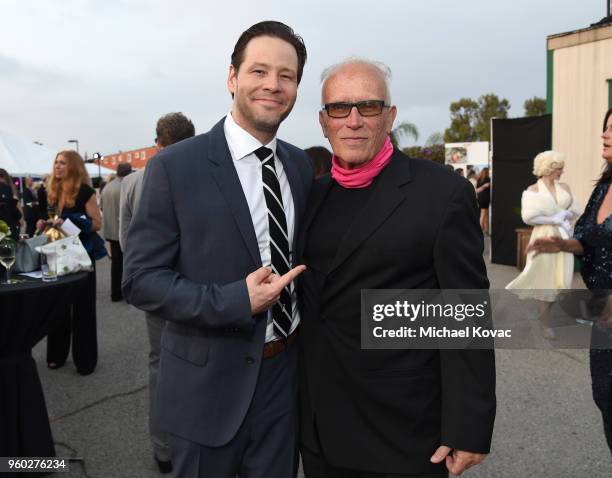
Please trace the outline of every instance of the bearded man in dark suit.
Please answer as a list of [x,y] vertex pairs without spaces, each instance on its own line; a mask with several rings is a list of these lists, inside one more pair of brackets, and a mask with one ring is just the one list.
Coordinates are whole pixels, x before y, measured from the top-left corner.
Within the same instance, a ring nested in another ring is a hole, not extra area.
[[131,223],[127,238],[123,288],[127,301],[167,321],[161,339],[161,359],[154,411],[157,424],[168,432],[172,464],[176,477],[255,478],[293,478],[297,472],[297,334],[299,319],[293,281],[304,267],[293,267],[294,243],[313,178],[313,169],[305,152],[276,138],[277,129],[294,105],[307,54],[302,39],[281,22],[265,21],[252,26],[241,35],[234,49],[227,84],[233,99],[231,112],[208,132],[172,145],[155,155],[146,166],[140,203]]

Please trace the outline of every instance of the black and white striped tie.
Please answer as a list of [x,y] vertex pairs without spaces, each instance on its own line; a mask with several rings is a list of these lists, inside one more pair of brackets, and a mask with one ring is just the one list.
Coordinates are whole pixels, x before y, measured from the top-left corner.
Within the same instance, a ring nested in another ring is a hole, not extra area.
[[[290,271],[288,231],[286,218],[284,210],[279,180],[275,168],[273,151],[265,147],[261,147],[253,153],[260,159],[262,166],[263,189],[268,213],[269,235],[271,255],[271,267],[276,274],[281,276]],[[290,284],[282,290],[279,300],[272,306],[272,315],[274,332],[279,338],[284,339],[289,335],[292,323],[292,307],[290,289]]]

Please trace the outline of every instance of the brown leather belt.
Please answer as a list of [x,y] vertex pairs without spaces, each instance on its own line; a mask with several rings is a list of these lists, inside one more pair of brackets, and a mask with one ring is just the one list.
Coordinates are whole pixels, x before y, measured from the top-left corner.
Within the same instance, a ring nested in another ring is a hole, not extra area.
[[277,355],[286,349],[295,342],[298,336],[298,331],[297,329],[288,336],[286,340],[278,340],[266,343],[263,349],[263,358],[269,358],[273,357]]

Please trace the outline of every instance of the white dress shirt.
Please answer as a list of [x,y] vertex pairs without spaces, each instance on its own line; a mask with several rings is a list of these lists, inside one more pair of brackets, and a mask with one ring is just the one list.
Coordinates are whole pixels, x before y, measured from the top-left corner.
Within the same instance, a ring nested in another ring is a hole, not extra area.
[[[271,266],[271,255],[267,208],[264,195],[261,162],[254,152],[263,145],[274,152],[274,165],[279,180],[284,211],[286,216],[289,244],[290,262],[293,267],[293,242],[295,222],[295,213],[294,204],[290,187],[284,168],[276,153],[276,138],[264,145],[237,124],[230,113],[226,116],[224,124],[224,133],[249,209],[258,243],[261,260],[264,266]],[[295,288],[293,282],[290,289],[291,293],[293,318],[291,332],[295,330],[299,322],[299,313],[297,309]],[[269,310],[266,333],[266,343],[278,339],[273,330],[273,325],[270,311]]]

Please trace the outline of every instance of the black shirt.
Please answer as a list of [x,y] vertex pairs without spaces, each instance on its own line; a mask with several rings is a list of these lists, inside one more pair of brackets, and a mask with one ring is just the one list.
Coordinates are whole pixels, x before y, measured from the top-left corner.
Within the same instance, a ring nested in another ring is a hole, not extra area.
[[74,207],[66,207],[65,205],[62,211],[62,215],[67,214],[82,213],[86,213],[85,206],[87,202],[95,192],[93,188],[86,184],[81,184],[81,185],[76,197]]
[[[490,204],[490,187],[478,193],[477,198],[479,207],[484,209],[489,208]],[[491,182],[490,178],[485,178],[482,180],[477,181],[477,188],[478,188],[486,184]]]
[[304,253],[304,261],[307,266],[320,273],[327,274],[331,266],[340,244],[355,219],[367,202],[371,194],[374,183],[367,187],[350,189],[340,186],[337,182],[332,180],[332,184],[317,213],[308,231]]
[[609,181],[596,186],[588,202],[586,209],[576,224],[574,236],[583,246],[584,254],[581,258],[582,262],[581,274],[585,283],[589,289],[612,289],[612,215],[608,216],[600,225],[597,221],[597,215],[608,190],[612,185]]

